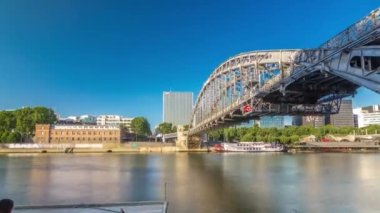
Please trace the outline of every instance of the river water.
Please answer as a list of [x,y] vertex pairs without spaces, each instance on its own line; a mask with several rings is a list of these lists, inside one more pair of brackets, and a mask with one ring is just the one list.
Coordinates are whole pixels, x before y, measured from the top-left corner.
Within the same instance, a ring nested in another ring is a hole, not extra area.
[[108,154],[64,154],[0,155],[0,197],[11,197],[18,205],[37,204],[57,204],[165,200],[165,193],[169,204],[169,212],[380,212],[380,154],[332,153],[287,154],[281,153],[238,154],[230,153],[221,154],[215,153],[139,154]]

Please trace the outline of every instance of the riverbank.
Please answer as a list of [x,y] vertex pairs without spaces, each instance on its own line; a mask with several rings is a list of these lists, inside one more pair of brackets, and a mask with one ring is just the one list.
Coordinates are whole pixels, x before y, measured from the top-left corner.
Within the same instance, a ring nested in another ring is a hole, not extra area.
[[[178,146],[174,143],[139,142],[128,142],[130,143],[114,144],[86,144],[70,144],[72,145],[64,144],[13,144],[13,146],[6,146],[0,147],[0,154],[15,153],[151,153],[163,153],[186,152],[216,152],[213,146],[196,149],[188,149]],[[380,146],[378,143],[370,142],[328,142],[330,143],[322,142],[313,142],[311,143],[307,143],[303,145],[294,145],[286,146],[286,150],[291,153],[306,152],[380,152]],[[99,145],[101,146],[94,146]]]
[[[132,143],[114,144],[91,144],[91,146],[84,146],[84,144],[23,144],[18,144],[10,146],[4,146],[0,148],[0,153],[6,154],[7,153],[146,153],[150,152],[161,153],[186,152],[207,152],[211,150],[205,148],[195,149],[191,149],[191,150],[178,146],[174,143],[165,143],[143,142],[130,142]],[[99,145],[101,146],[94,146]]]
[[376,142],[310,142],[303,145],[295,145],[287,146],[287,151],[292,153],[297,152],[380,152],[380,147],[378,143]]

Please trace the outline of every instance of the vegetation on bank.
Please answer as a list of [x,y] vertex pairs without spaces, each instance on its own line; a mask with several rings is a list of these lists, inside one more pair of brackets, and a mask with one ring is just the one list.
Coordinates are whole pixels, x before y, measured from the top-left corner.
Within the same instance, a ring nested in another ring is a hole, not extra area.
[[160,123],[156,129],[156,133],[165,134],[177,132],[177,127],[171,123],[163,122],[164,123]]
[[11,111],[0,111],[0,142],[4,143],[7,142],[22,142],[34,135],[35,128],[35,124],[52,124],[58,120],[53,110],[45,107],[38,106],[33,108],[29,107],[24,108]]
[[[158,134],[166,134],[173,133],[177,132],[177,126],[176,126],[171,123],[165,122],[162,123],[161,122],[155,130],[155,133]],[[183,129],[184,131],[188,131],[189,129],[189,125],[183,125]]]
[[215,130],[208,132],[209,140],[218,141],[234,142],[241,141],[260,141],[271,142],[276,141],[281,143],[288,144],[298,142],[301,138],[312,135],[316,136],[317,139],[320,139],[325,136],[329,134],[337,135],[360,134],[380,134],[380,125],[371,125],[367,127],[362,128],[348,127],[336,127],[329,125],[324,126],[315,128],[310,126],[292,126],[280,129],[274,128],[261,128],[257,126],[251,127],[250,128],[244,127],[235,127]]
[[136,137],[136,141],[139,140],[143,140],[147,138],[151,133],[150,125],[148,121],[145,117],[135,117],[131,122],[131,129],[134,133]]

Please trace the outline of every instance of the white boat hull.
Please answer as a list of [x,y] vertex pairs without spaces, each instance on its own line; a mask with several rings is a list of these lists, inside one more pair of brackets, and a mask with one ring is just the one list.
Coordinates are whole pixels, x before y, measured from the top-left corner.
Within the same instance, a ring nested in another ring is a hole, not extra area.
[[279,152],[284,151],[284,147],[281,145],[268,143],[260,142],[242,142],[238,143],[223,143],[221,144],[222,148],[222,151],[231,152]]

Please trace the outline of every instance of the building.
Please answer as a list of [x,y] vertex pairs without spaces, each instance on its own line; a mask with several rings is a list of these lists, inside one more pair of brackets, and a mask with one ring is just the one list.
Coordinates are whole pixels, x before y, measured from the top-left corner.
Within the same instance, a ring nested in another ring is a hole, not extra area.
[[314,127],[320,127],[325,125],[325,116],[295,116],[294,115],[292,124],[296,126],[306,125]]
[[176,126],[179,125],[186,125],[190,124],[191,120],[192,111],[193,105],[193,93],[189,92],[164,92],[163,95],[163,122],[171,123]]
[[284,128],[285,125],[284,116],[262,116],[264,117],[260,117],[260,127],[263,128]]
[[352,100],[342,100],[340,108],[339,113],[326,116],[325,124],[330,124],[337,127],[348,126],[354,127],[354,120],[352,104]]
[[308,125],[314,127],[320,127],[328,124],[339,127],[344,126],[354,126],[354,118],[352,106],[352,100],[342,100],[341,106],[338,114],[327,115],[325,116],[322,115],[318,116],[315,115],[311,116],[294,116],[293,119],[293,125],[299,126],[304,125]]
[[325,116],[303,116],[302,119],[302,125],[308,125],[314,127],[320,127],[325,125]]
[[121,132],[119,127],[115,126],[86,125],[58,125],[40,124],[36,124],[35,129],[35,134],[34,141],[38,143],[55,143],[53,144],[62,143],[119,143],[121,139]]
[[97,118],[95,116],[87,115],[81,115],[79,118],[79,122],[83,124],[88,124],[95,125],[97,122]]
[[95,125],[96,123],[96,118],[95,116],[87,115],[83,115],[79,116],[69,116],[66,118],[59,117],[58,123],[61,124],[82,124]]
[[354,109],[354,117],[356,118],[355,120],[357,127],[361,128],[369,125],[380,125],[380,105],[374,105],[372,106],[368,106]]
[[97,125],[102,125],[115,126],[119,127],[120,125],[124,126],[127,130],[128,132],[132,132],[131,127],[131,123],[133,119],[134,118],[127,118],[117,115],[101,115],[97,117],[96,122]]
[[295,126],[301,126],[303,121],[303,116],[293,116],[292,121],[292,125]]

